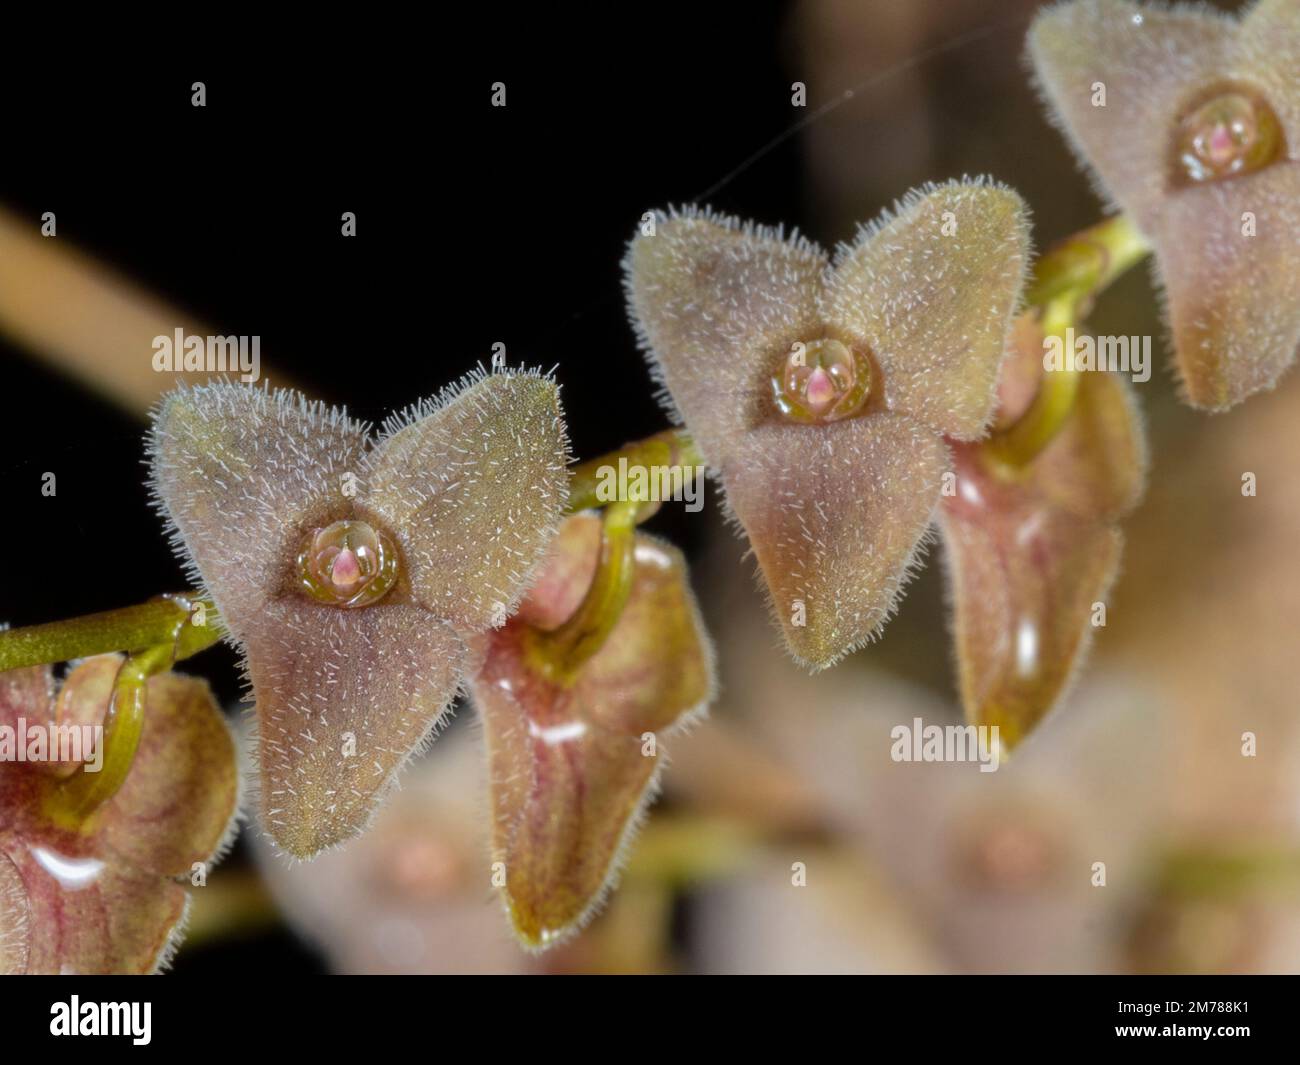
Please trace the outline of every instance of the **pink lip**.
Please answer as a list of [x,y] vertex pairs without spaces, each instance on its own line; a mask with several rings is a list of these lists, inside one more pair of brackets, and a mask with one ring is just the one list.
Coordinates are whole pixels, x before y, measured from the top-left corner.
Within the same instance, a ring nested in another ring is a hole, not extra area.
[[829,374],[821,367],[816,367],[809,376],[805,392],[806,401],[809,407],[815,410],[821,410],[831,403],[835,395],[835,390],[833,382]]
[[332,582],[335,586],[346,588],[355,584],[360,580],[361,572],[358,560],[355,553],[348,548],[344,548],[338,554],[331,569],[330,576]]

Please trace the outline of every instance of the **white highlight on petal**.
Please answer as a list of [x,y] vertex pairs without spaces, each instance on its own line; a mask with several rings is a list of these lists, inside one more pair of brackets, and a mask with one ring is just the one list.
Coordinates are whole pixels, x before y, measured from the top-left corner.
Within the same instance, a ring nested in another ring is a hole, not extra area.
[[1038,659],[1038,631],[1033,618],[1025,617],[1020,620],[1016,635],[1016,657],[1017,669],[1022,677],[1030,677],[1037,671]]
[[92,858],[76,859],[57,854],[45,848],[33,846],[31,852],[43,869],[57,880],[65,890],[79,890],[89,886],[97,879],[105,864],[102,860]]
[[1045,521],[1045,513],[1040,510],[1036,510],[1023,522],[1017,527],[1015,535],[1017,545],[1021,547],[1025,546],[1041,532]]
[[541,740],[549,746],[554,746],[579,739],[587,732],[587,723],[577,720],[558,725],[543,727],[530,720],[528,727],[530,736]]
[[638,541],[634,549],[634,559],[639,564],[652,565],[665,570],[670,569],[673,564],[672,556],[657,544]]

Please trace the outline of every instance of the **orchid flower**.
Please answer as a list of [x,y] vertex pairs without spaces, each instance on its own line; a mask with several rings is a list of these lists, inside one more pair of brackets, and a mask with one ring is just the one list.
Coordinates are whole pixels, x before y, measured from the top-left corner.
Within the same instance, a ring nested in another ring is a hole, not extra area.
[[1076,0],[1046,9],[1030,29],[1028,52],[1048,105],[1103,194],[1128,213],[1155,250],[1155,272],[1166,293],[1168,318],[1186,399],[1195,406],[1221,411],[1274,384],[1293,360],[1300,341],[1300,163],[1300,6],[1292,0],[1260,0],[1238,20],[1201,5],[1152,6],[1120,0]]
[[804,665],[823,669],[874,638],[894,610],[926,538],[950,461],[944,439],[977,440],[989,424],[1009,324],[1020,299],[1028,252],[1027,212],[1014,191],[984,182],[961,182],[915,190],[831,257],[805,239],[693,208],[660,216],[631,242],[624,267],[631,315],[675,418],[686,426],[709,465],[720,475],[730,512],[749,538],[791,654]]
[[[84,818],[69,818],[62,792],[78,779],[95,778],[91,765],[51,761],[52,741],[43,760],[0,760],[0,973],[150,973],[167,964],[182,929],[189,901],[182,878],[206,882],[206,866],[223,851],[233,831],[238,804],[239,776],[234,740],[205,682],[171,672],[148,678],[144,696],[148,708],[129,774],[114,794]],[[90,657],[72,669],[55,696],[49,666],[36,666],[0,673],[0,725],[16,736],[58,735],[60,729],[103,727],[124,661],[119,655]]]
[[474,665],[468,641],[509,617],[557,529],[567,490],[567,440],[555,382],[535,372],[475,373],[437,397],[389,419],[375,441],[366,426],[295,393],[223,383],[176,391],[165,398],[155,416],[150,448],[154,493],[192,576],[206,588],[245,659],[258,725],[262,820],[276,844],[293,856],[309,857],[362,831],[406,760],[427,742]]

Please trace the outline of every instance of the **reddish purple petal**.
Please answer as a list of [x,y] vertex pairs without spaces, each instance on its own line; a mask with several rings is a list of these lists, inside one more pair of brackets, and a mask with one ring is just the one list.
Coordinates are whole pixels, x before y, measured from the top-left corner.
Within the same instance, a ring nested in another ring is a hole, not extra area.
[[[1158,268],[1164,280],[1175,348],[1187,398],[1194,406],[1225,410],[1256,392],[1272,388],[1294,359],[1300,332],[1300,163],[1270,168],[1248,178],[1249,188],[1192,189],[1172,199],[1148,233],[1158,250]],[[1255,217],[1255,235],[1242,235],[1243,214],[1248,211]]]
[[428,739],[454,697],[466,665],[465,647],[449,626],[410,604],[387,604],[347,611],[294,598],[268,604],[248,632],[248,669],[257,698],[262,818],[276,844],[297,857],[307,857],[362,832],[392,784],[401,765]]
[[[707,703],[714,688],[711,655],[686,578],[684,562],[675,549],[638,535],[634,587],[624,612],[605,644],[568,688],[549,682],[531,659],[527,625],[518,618],[487,638],[490,652],[472,687],[488,743],[493,812],[493,858],[504,865],[506,901],[516,932],[525,946],[549,947],[582,925],[602,899],[640,815],[652,795],[664,738]],[[551,566],[564,567],[581,554],[592,556],[600,540],[591,534],[599,520],[584,514],[565,524]],[[537,613],[555,613],[536,597],[539,590],[553,591],[544,578],[530,598]]]
[[233,737],[205,680],[167,672],[148,680],[145,722],[131,772],[102,815],[96,830],[105,845],[139,870],[162,876],[190,876],[194,862],[208,862],[221,848],[234,824],[240,788],[238,757]]
[[[150,679],[144,729],[127,782],[79,831],[54,825],[45,813],[44,798],[59,782],[39,764],[4,765],[0,785],[0,970],[42,973],[146,973],[166,962],[186,905],[186,891],[168,876],[190,874],[192,863],[210,861],[233,822],[238,791],[235,745],[205,682],[166,673]],[[120,655],[89,658],[69,674],[59,700],[87,724],[103,719],[111,686],[102,682],[116,676]],[[51,721],[49,704],[41,705],[41,685],[28,684],[27,705],[16,708],[33,724]]]
[[[17,727],[19,718],[37,716],[44,722],[48,717],[54,696],[54,688],[51,669],[45,665],[0,672],[0,726]],[[0,773],[4,773],[4,767],[0,764]]]
[[135,869],[123,862],[107,861],[79,848],[60,849],[47,841],[23,840],[0,836],[0,845],[23,881],[28,905],[28,954],[25,972],[48,974],[148,974],[166,962],[176,928],[183,916],[187,902],[186,891],[175,883]]
[[[80,663],[69,674],[60,688],[54,703],[54,723],[62,729],[82,729],[83,762],[92,754],[85,745],[86,727],[102,726],[123,659],[120,655],[96,655]],[[54,776],[67,777],[75,773],[81,763],[70,759],[66,762],[52,762],[48,768]]]
[[0,975],[22,975],[27,971],[30,952],[30,914],[26,887],[17,868],[4,852],[0,849]]
[[[0,672],[0,728],[6,730],[0,740],[0,807],[0,835],[22,830],[44,787],[62,767],[56,767],[48,761],[28,762],[26,758],[33,750],[28,740],[33,732],[46,729],[53,719],[55,695],[51,668],[48,664]],[[48,756],[48,732],[43,731],[39,749],[43,758]]]
[[[1094,627],[1094,603],[1104,603],[1120,557],[1122,539],[1114,523],[1135,504],[1141,492],[1146,460],[1141,424],[1127,383],[1109,373],[1084,372],[1071,420],[1043,454],[1024,471],[1014,472],[992,465],[977,446],[954,445],[957,495],[943,498],[941,524],[953,593],[955,638],[963,702],[972,723],[999,727],[1002,747],[1013,748],[1052,710],[1082,659]],[[1022,331],[1022,354],[1041,359],[1041,332]]]
[[730,507],[747,532],[771,596],[771,605],[793,655],[805,665],[822,669],[871,640],[894,611],[936,507],[941,476],[947,465],[947,452],[939,436],[908,418],[883,413],[822,426],[768,425],[749,434],[746,458],[722,470]]

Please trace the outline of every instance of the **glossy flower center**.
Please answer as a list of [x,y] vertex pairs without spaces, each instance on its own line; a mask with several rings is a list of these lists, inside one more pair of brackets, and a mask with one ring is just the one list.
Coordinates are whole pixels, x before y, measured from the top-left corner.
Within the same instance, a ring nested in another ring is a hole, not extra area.
[[1191,109],[1180,122],[1175,145],[1174,177],[1177,184],[1199,184],[1249,174],[1271,164],[1281,156],[1284,147],[1281,126],[1272,108],[1259,95],[1247,89],[1233,88],[1218,91]]
[[846,345],[835,339],[819,339],[795,344],[772,380],[773,396],[777,407],[786,418],[801,423],[825,423],[853,416],[861,412],[871,390],[871,368],[868,360],[859,356]]
[[317,601],[348,608],[365,606],[377,601],[392,587],[398,572],[397,553],[388,537],[368,524],[357,521],[340,521],[310,533],[298,558],[299,575],[304,592]]

